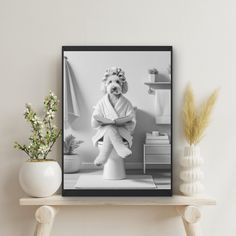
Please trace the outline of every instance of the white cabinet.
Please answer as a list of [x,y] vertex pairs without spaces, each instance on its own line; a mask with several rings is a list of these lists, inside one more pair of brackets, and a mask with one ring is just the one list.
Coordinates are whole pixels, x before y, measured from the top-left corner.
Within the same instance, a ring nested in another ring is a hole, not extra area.
[[146,171],[146,165],[150,164],[153,165],[153,164],[158,165],[168,164],[169,166],[171,163],[171,145],[169,144],[144,144],[143,149],[143,172],[145,175]]

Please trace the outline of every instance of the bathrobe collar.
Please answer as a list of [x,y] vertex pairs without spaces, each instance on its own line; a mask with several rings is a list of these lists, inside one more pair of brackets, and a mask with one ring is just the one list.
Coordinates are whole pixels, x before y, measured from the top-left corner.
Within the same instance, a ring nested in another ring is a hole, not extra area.
[[108,107],[107,111],[109,114],[110,119],[114,120],[115,119],[119,118],[119,115],[118,115],[123,104],[124,97],[121,95],[118,100],[114,107],[112,105],[109,99],[109,95],[107,94],[106,93],[105,102],[107,109]]

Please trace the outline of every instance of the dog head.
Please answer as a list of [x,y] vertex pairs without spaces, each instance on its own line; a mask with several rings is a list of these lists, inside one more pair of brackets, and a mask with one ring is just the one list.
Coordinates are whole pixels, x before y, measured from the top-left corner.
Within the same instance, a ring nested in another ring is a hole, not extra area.
[[106,71],[102,80],[102,90],[106,93],[110,94],[119,95],[122,93],[124,94],[125,93],[128,91],[128,84],[124,75],[125,74],[123,70],[121,68],[113,67],[111,68],[106,70]]

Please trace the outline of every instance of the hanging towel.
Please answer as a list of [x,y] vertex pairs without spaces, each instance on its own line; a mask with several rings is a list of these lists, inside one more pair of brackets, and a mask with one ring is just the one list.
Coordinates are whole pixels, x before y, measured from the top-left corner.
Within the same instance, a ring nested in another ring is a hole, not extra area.
[[166,90],[155,90],[155,114],[156,124],[170,124],[171,122],[171,91],[168,89],[164,89]]
[[64,76],[64,121],[68,123],[68,119],[69,115],[72,115],[79,118],[80,114],[77,96],[76,95],[76,89],[77,83],[75,75],[69,62],[67,58],[65,57],[64,63],[65,67]]

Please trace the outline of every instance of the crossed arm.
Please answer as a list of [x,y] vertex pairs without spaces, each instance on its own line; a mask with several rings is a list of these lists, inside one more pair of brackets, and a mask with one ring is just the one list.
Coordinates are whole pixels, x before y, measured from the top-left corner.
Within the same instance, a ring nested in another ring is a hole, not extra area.
[[101,126],[113,125],[119,127],[125,126],[127,123],[131,122],[131,119],[128,117],[120,118],[116,118],[118,119],[113,120],[103,117],[99,115],[93,115],[92,120],[92,126],[93,128],[97,128]]

